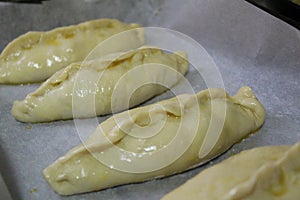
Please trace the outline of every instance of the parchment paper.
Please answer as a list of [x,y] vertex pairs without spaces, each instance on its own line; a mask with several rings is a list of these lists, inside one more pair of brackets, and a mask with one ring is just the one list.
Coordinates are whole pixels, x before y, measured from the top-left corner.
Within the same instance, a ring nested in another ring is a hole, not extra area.
[[[178,175],[162,179],[112,188],[97,192],[66,197],[61,197],[54,192],[42,177],[41,171],[60,156],[64,155],[70,148],[80,143],[73,121],[60,121],[52,123],[34,124],[19,123],[11,116],[10,111],[14,100],[22,99],[30,92],[35,90],[39,85],[10,86],[0,85],[0,135],[1,147],[0,151],[1,173],[4,179],[13,199],[68,199],[72,200],[87,199],[158,199],[183,183],[205,168],[217,163],[231,155],[242,150],[264,145],[292,144],[300,140],[300,91],[299,87],[300,63],[300,35],[299,31],[278,19],[241,0],[166,0],[162,1],[148,0],[130,0],[126,1],[118,0],[51,0],[39,5],[0,3],[0,51],[9,42],[19,35],[32,30],[44,31],[60,26],[79,23],[86,20],[100,18],[115,18],[127,22],[136,22],[146,26],[156,26],[170,28],[186,34],[193,38],[206,48],[221,72],[227,90],[232,96],[242,85],[250,85],[266,108],[267,116],[264,126],[255,134],[236,145],[223,155],[208,164]],[[197,83],[197,79],[191,73],[186,76],[192,83]],[[166,98],[166,94],[152,99],[149,103]],[[107,117],[103,117],[98,119],[102,121]]]

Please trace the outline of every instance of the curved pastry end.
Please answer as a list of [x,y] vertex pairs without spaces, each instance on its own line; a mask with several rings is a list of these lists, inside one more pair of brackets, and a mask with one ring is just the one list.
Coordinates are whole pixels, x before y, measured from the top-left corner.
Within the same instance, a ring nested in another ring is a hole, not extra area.
[[266,115],[265,110],[263,106],[257,98],[253,92],[251,87],[247,86],[244,86],[239,89],[239,91],[233,97],[234,103],[239,104],[245,110],[249,111],[253,114],[255,122],[257,126],[258,127],[262,126],[263,123]]
[[[69,195],[75,193],[73,192],[72,191],[72,184],[71,184],[68,176],[67,173],[62,170],[58,170],[60,169],[64,169],[62,159],[63,161],[63,157],[51,165],[44,169],[42,173],[44,178],[53,189],[55,192],[61,195]],[[59,168],[57,167],[60,166]]]
[[23,101],[14,101],[13,107],[12,108],[11,113],[16,120],[23,122],[32,122],[31,118],[29,114],[29,109],[25,102]]

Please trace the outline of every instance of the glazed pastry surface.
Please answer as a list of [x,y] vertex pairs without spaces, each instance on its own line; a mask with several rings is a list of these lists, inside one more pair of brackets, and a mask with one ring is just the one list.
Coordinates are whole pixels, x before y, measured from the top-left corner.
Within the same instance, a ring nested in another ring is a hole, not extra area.
[[260,147],[244,151],[220,163],[205,170],[162,198],[163,200],[174,199],[195,199],[224,200],[245,200],[268,199],[272,199],[289,200],[298,199],[300,195],[300,156],[300,144],[299,142],[293,146],[272,146]]
[[166,87],[170,88],[178,82],[188,70],[188,66],[187,55],[183,52],[171,54],[158,49],[146,47],[123,53],[110,54],[99,59],[92,60],[81,63],[74,63],[54,74],[35,91],[27,95],[23,101],[15,101],[12,110],[12,114],[18,121],[35,123],[76,118],[85,118],[108,114],[126,109],[137,105],[156,95],[161,93],[167,89]]
[[[86,22],[76,25],[57,28],[46,32],[29,32],[20,36],[7,45],[7,46],[0,55],[0,84],[15,84],[34,83],[44,81],[56,72],[74,62],[83,61],[94,48],[100,43],[114,34],[124,31],[140,27],[138,24],[126,24],[114,19],[100,19]],[[143,29],[135,29],[128,34],[124,40],[116,40],[114,45],[112,41],[99,52],[99,57],[117,51],[126,51],[130,49],[140,47],[144,42]]]
[[[263,106],[257,99],[250,88],[245,86],[240,89],[237,94],[231,97],[222,89],[211,89],[202,91],[195,95],[191,94],[185,94],[147,106],[134,109],[115,115],[100,124],[84,143],[72,149],[65,155],[57,160],[43,171],[44,177],[55,191],[62,195],[68,195],[99,190],[106,188],[129,183],[135,183],[179,173],[204,163],[221,154],[237,142],[259,128],[264,123],[265,113]],[[212,138],[215,131],[220,131],[216,141],[206,139],[207,144],[203,145],[205,138]],[[200,150],[202,146],[211,147],[209,152],[203,154]],[[226,107],[224,118],[221,113],[223,112]],[[214,129],[220,125],[221,130]]]

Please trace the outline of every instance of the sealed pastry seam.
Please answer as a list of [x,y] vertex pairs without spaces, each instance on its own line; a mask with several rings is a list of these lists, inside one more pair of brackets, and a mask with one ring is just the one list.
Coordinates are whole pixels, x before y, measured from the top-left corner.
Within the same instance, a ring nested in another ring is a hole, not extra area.
[[[127,25],[123,24],[117,20],[111,19],[99,19],[81,23],[77,25],[72,25],[64,27],[60,27],[46,32],[37,32],[32,31],[24,34],[17,38],[13,41],[7,45],[7,46],[3,51],[1,55],[2,59],[7,61],[9,56],[13,55],[12,54],[21,50],[28,50],[33,49],[35,45],[39,44],[44,37],[49,39],[45,43],[51,43],[51,39],[54,45],[59,43],[55,43],[55,39],[59,36],[64,36],[66,40],[74,37],[77,31],[85,31],[101,29],[106,28],[111,28],[119,25],[126,27]],[[129,25],[129,27],[136,28],[141,27],[137,24],[133,23]],[[14,42],[20,43],[17,46]],[[142,38],[139,38],[143,40],[143,36],[139,36]]]
[[[300,151],[300,141],[298,143],[288,149],[283,156],[276,161],[270,162],[262,166],[249,177],[249,179],[233,188],[232,188],[224,198],[224,200],[233,200],[245,199],[250,198],[257,199],[258,196],[254,196],[261,191],[267,190],[271,195],[275,197],[283,196],[291,191],[288,190],[294,190],[294,188],[290,188],[284,185],[289,181],[285,179],[290,179],[295,178],[294,187],[296,187],[298,181],[298,190],[300,187],[300,175],[299,171],[300,167],[300,161],[299,157]],[[287,177],[290,170],[291,171],[297,172],[298,169],[298,176],[291,177]],[[300,191],[298,191],[298,196],[300,195]],[[276,182],[272,183],[275,178]],[[285,197],[288,199],[289,197]]]
[[[244,87],[239,90],[237,97],[229,97],[223,89],[211,89],[201,92],[196,95],[182,95],[147,106],[134,109],[117,114],[103,122],[97,128],[83,144],[73,148],[65,155],[46,168],[43,172],[45,178],[56,192],[63,195],[67,195],[98,190],[118,185],[140,182],[181,172],[204,163],[224,152],[231,146],[261,126],[265,118],[264,109],[255,96],[249,97],[242,94],[252,93],[249,87]],[[198,154],[210,122],[212,116],[218,117],[219,113],[218,106],[212,111],[211,104],[226,105],[226,119],[219,139],[211,152],[203,158],[199,158]],[[250,97],[258,108],[262,114],[259,119],[255,118],[252,113],[233,103]],[[157,128],[161,123],[163,127]],[[115,154],[116,148],[119,153]],[[156,134],[152,133],[158,130]],[[144,137],[148,135],[152,137]]]
[[[165,53],[159,49],[143,48],[121,53],[110,54],[101,58],[80,63],[74,63],[59,71],[53,75],[35,91],[27,95],[23,101],[15,101],[12,110],[12,114],[17,120],[25,122],[44,122],[63,119],[70,119],[74,116],[73,108],[78,108],[75,118],[95,117],[95,115],[104,115],[112,112],[112,97],[114,91],[117,96],[114,111],[119,111],[128,108],[127,99],[139,84],[147,83],[149,82],[154,84],[139,87],[132,95],[130,101],[130,107],[137,105],[152,97],[165,91],[167,89],[157,84],[160,84],[171,87],[177,83],[188,70],[187,54],[181,53],[184,57],[174,54]],[[75,100],[81,101],[77,105]],[[94,106],[91,104],[95,102]]]
[[101,42],[113,35],[124,31],[133,30],[125,34],[110,41],[106,42],[106,45],[99,51],[97,51],[97,55],[100,56],[119,51],[126,51],[130,49],[140,47],[144,42],[144,38],[143,31],[138,24],[126,24],[114,19],[98,19],[71,26],[57,28],[46,32],[29,32],[17,38],[7,45],[0,56],[0,83],[9,84],[14,84],[40,82],[46,79],[59,70],[74,62],[83,61],[93,49]]
[[184,197],[187,199],[206,199],[215,200],[219,199],[230,200],[237,200],[274,199],[289,200],[298,198],[300,194],[299,185],[300,187],[300,161],[299,157],[300,149],[300,142],[299,142],[292,146],[272,146],[260,147],[244,151],[231,157],[224,161],[203,171],[179,187],[162,198],[165,200]]

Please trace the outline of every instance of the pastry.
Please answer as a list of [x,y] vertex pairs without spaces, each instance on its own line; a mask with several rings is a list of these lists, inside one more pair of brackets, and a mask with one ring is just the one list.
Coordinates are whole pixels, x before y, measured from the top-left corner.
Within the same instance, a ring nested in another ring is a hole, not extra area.
[[[245,86],[241,88],[235,96],[231,97],[222,89],[210,89],[202,91],[195,95],[191,94],[185,94],[147,106],[137,108],[117,114],[101,123],[84,143],[68,151],[66,155],[57,160],[43,171],[44,177],[55,191],[62,195],[68,195],[99,190],[106,188],[124,184],[141,182],[159,177],[163,177],[182,172],[202,164],[221,154],[237,142],[262,126],[265,118],[265,112],[263,106],[257,99],[250,88]],[[203,146],[210,147],[208,152],[201,150]],[[204,139],[208,137],[216,140]],[[218,137],[214,137],[217,131]],[[204,145],[204,141],[210,144]]]
[[[15,101],[12,110],[12,114],[18,121],[35,123],[76,118],[85,118],[108,114],[120,111],[139,104],[156,95],[168,89],[158,84],[148,84],[138,88],[138,86],[148,82],[155,83],[160,83],[165,86],[171,87],[178,82],[187,71],[188,67],[188,62],[186,59],[186,55],[183,51],[176,54],[166,53],[159,49],[144,47],[146,48],[136,49],[128,52],[108,55],[99,59],[92,60],[81,63],[74,63],[63,69],[57,72],[52,76],[35,91],[27,95],[23,101]],[[168,66],[163,68],[161,65]],[[116,94],[113,98],[112,94]]]
[[203,171],[199,174],[162,198],[163,200],[174,199],[191,199],[228,200],[243,200],[270,199],[291,200],[298,199],[300,196],[300,156],[300,141],[298,143],[292,146],[270,146],[260,147],[244,151],[222,162]]
[[[91,51],[100,43],[114,34],[131,29],[138,28],[139,24],[126,24],[114,19],[98,19],[71,26],[57,28],[46,32],[29,32],[20,36],[7,45],[0,56],[0,84],[18,84],[40,82],[45,80],[59,70],[74,62],[83,61]],[[126,39],[118,40],[116,41],[117,45],[112,45],[113,41],[103,49],[98,56],[102,56],[106,54],[118,51],[125,51],[139,47],[144,43],[144,37],[142,29],[135,29],[135,30],[126,35]]]

